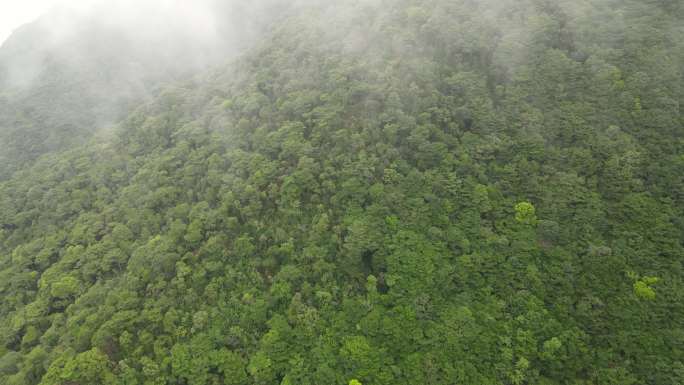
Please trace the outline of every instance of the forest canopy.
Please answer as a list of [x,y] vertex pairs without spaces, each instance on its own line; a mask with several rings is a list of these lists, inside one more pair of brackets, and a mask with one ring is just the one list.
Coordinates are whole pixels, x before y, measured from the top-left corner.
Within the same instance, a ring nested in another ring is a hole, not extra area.
[[[333,2],[297,1],[282,15],[255,29],[248,46],[207,69],[166,73],[114,107],[106,96],[109,87],[130,87],[92,71],[98,98],[66,88],[108,110],[109,124],[100,127],[91,103],[75,103],[67,109],[46,107],[46,94],[31,95],[0,87],[0,146],[4,163],[0,171],[0,383],[11,385],[106,385],[331,384],[652,385],[684,383],[684,39],[684,4],[670,0],[346,0]],[[63,71],[44,88],[64,96],[61,81],[75,75]],[[44,146],[46,137],[65,138],[64,142]]]

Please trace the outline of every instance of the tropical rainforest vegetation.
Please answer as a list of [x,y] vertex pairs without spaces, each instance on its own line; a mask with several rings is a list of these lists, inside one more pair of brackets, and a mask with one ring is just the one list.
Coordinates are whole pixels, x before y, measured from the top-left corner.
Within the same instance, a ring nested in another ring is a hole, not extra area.
[[[684,5],[678,0],[351,0],[317,4],[299,4],[230,63],[157,87],[143,103],[133,104],[115,127],[76,144],[56,147],[12,166],[0,186],[0,383],[11,385],[144,385],[265,384],[662,385],[684,384]],[[28,142],[38,143],[56,125],[35,120]]]

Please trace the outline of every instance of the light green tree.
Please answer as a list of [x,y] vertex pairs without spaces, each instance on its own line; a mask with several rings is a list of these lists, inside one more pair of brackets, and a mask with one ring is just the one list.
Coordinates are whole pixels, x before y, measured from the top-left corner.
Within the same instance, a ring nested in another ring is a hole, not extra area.
[[529,202],[521,202],[515,205],[515,219],[520,223],[528,225],[533,225],[537,223],[536,212],[535,207]]

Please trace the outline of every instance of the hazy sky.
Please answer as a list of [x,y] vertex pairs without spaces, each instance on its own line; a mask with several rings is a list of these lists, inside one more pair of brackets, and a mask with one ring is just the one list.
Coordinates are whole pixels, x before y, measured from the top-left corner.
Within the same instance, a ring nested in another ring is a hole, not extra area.
[[57,4],[67,4],[78,7],[88,2],[88,0],[0,0],[0,44],[5,41],[7,37],[11,34],[13,30],[24,24],[32,21],[36,19],[47,11],[53,6]]
[[107,21],[123,23],[128,18],[133,18],[153,12],[164,21],[168,20],[185,21],[181,26],[196,33],[207,33],[213,31],[214,23],[211,5],[212,1],[198,0],[0,0],[0,45],[6,40],[16,28],[33,21],[49,11],[53,7],[57,5],[63,5],[75,10],[86,11],[93,10],[99,6],[106,6],[109,11]]

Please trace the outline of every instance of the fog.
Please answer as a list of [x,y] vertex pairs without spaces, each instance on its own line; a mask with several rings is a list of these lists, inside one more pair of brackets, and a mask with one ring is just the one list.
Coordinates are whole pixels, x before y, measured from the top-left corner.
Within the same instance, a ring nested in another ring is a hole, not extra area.
[[34,21],[17,29],[5,42],[0,50],[0,85],[7,87],[27,87],[44,74],[45,65],[48,61],[68,69],[81,71],[94,65],[112,68],[114,63],[118,64],[114,70],[129,68],[139,74],[147,69],[156,75],[200,69],[229,59],[246,47],[269,25],[269,21],[281,14],[289,2],[282,0],[245,1],[195,0],[191,1],[171,0],[121,0],[113,1],[91,0],[68,0],[57,3]]
[[[16,29],[0,48],[0,159],[27,159],[63,148],[75,142],[81,142],[122,120],[132,109],[148,100],[168,84],[173,84],[230,62],[252,45],[281,17],[285,17],[292,2],[284,0],[192,0],[72,0],[45,2],[29,2],[11,9],[15,14],[46,10],[34,20]],[[0,180],[3,173],[0,165]]]
[[[199,35],[210,35],[215,33],[216,21],[215,6],[209,1],[202,0],[196,1],[161,0],[120,0],[107,2],[100,0],[9,0],[0,4],[0,45],[15,30],[25,24],[36,20],[43,16],[49,18],[58,10],[68,11],[75,15],[96,17],[101,24],[120,25],[149,29],[170,23],[178,27],[186,28]],[[51,26],[57,35],[68,30],[68,25],[61,24],[57,19],[50,20],[56,23]]]
[[0,2],[0,45],[4,42],[7,37],[11,34],[13,30],[24,24],[34,20],[44,13],[52,6],[57,3],[57,0],[29,0],[19,1],[8,0]]

